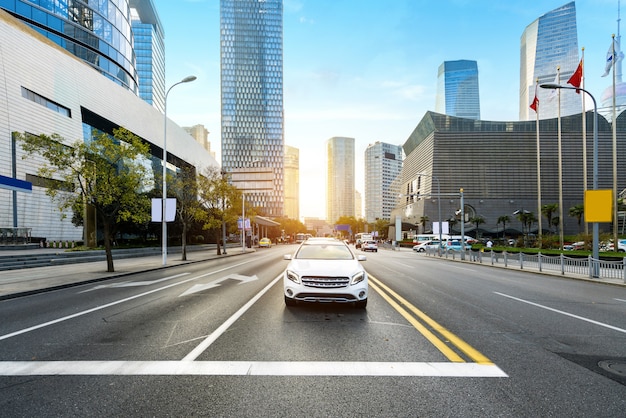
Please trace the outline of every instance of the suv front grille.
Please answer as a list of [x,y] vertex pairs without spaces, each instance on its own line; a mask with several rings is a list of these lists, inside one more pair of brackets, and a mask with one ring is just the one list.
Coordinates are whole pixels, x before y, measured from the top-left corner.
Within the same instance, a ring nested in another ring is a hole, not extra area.
[[303,276],[301,279],[304,286],[316,288],[335,288],[348,287],[350,279],[347,277],[340,277],[318,276]]

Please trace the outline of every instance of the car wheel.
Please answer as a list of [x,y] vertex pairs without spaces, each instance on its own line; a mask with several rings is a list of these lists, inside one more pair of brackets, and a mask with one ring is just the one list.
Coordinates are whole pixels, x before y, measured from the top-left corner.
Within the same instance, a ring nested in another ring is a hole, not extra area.
[[297,302],[295,299],[290,298],[286,296],[284,298],[286,306],[296,306]]
[[426,251],[425,250],[424,248],[421,248],[417,251],[422,252]]
[[367,305],[367,299],[363,300],[355,302],[355,308],[360,309],[365,309]]

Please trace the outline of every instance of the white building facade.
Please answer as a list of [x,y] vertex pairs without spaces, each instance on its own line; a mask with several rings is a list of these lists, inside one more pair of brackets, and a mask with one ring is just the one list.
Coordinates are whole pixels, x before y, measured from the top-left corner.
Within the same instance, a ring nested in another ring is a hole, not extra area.
[[[158,173],[162,168],[164,115],[127,89],[106,78],[93,68],[0,9],[0,149],[0,211],[0,227],[30,228],[32,236],[57,241],[82,240],[83,228],[75,227],[71,222],[71,213],[62,220],[57,206],[46,194],[46,189],[33,183],[32,193],[10,190],[7,186],[12,180],[25,181],[37,178],[38,167],[47,162],[42,158],[32,157],[23,160],[24,153],[13,139],[13,133],[58,134],[69,143],[88,138],[93,128],[108,132],[117,127],[124,127],[150,144],[153,170]],[[168,169],[172,170],[185,165],[192,165],[199,171],[219,164],[194,139],[172,121],[167,122],[167,136]]]

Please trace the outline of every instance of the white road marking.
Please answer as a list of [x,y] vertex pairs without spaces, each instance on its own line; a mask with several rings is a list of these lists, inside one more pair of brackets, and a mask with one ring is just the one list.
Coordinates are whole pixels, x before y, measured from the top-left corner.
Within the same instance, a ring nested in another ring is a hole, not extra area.
[[495,291],[494,293],[504,297],[524,303],[544,309],[567,316],[587,322],[607,328],[614,330],[619,332],[626,333],[626,329],[619,328],[611,325],[580,316],[563,311],[543,305],[501,293]]
[[614,299],[614,300],[622,302],[626,302],[626,300],[615,298]]
[[215,376],[393,376],[404,377],[408,376],[431,377],[509,377],[501,369],[492,364],[436,362],[306,362],[290,361],[286,362],[276,361],[160,361],[56,361],[46,362],[28,361],[24,362],[10,361],[0,363],[0,376],[100,376],[104,375],[135,376],[169,376],[192,375]]
[[193,349],[188,355],[183,358],[183,361],[193,361],[200,355],[232,325],[237,320],[261,297],[275,284],[282,278],[282,273],[270,283],[229,318],[212,333],[200,344]]
[[84,293],[96,290],[107,288],[115,288],[134,287],[147,286],[152,285],[190,274],[191,273],[182,273],[176,275],[150,281],[131,281],[115,283],[111,284],[99,285],[81,292],[78,293]]
[[250,276],[241,275],[237,274],[230,274],[226,276],[205,284],[196,284],[180,295],[179,297],[185,296],[220,286],[222,282],[230,279],[242,281],[240,284],[246,283],[257,280],[259,279],[256,275]]
[[180,285],[214,274],[227,270],[252,262],[253,260],[249,260],[238,264],[220,269],[178,282],[174,283],[133,296],[119,300],[70,315],[53,320],[0,336],[0,341],[39,329],[75,318],[120,304],[158,292]]

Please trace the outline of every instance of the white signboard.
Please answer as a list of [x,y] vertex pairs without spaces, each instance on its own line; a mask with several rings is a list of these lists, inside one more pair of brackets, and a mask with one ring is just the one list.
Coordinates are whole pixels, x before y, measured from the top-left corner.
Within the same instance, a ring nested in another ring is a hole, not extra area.
[[[153,198],[152,201],[151,213],[152,215],[152,222],[162,222],[162,198]],[[175,217],[176,209],[176,198],[166,198],[166,222],[170,222],[174,221]]]

